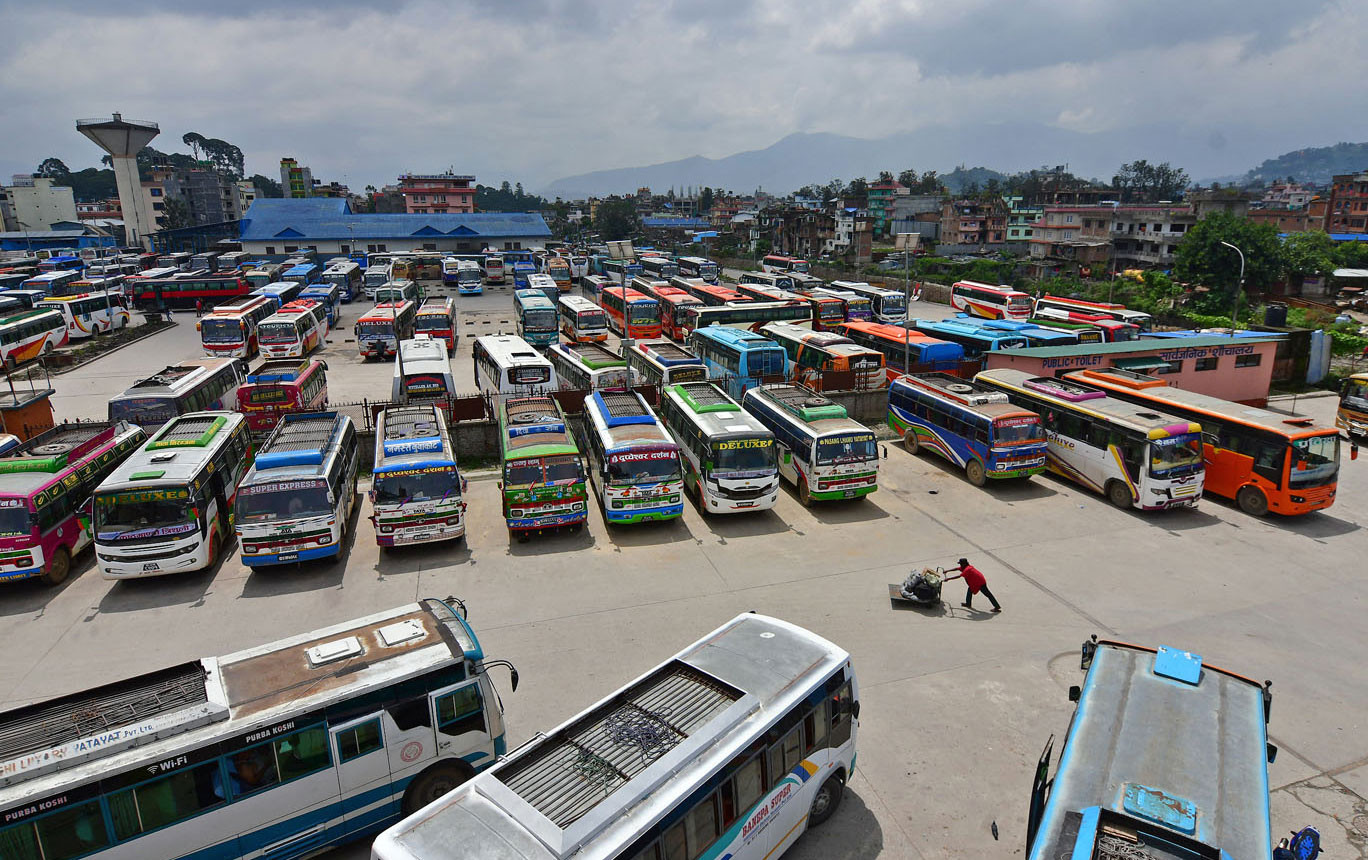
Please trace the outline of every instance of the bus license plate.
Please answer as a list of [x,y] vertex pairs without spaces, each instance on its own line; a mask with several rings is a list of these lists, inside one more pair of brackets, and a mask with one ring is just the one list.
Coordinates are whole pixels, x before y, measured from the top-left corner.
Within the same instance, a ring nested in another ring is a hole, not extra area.
[[154,562],[143,563],[142,569],[144,572],[155,571],[159,570],[159,564]]
[[291,553],[282,553],[278,555],[278,561],[290,561],[295,560],[299,557],[297,552],[293,552]]
[[844,498],[851,498],[855,497],[856,493],[854,490],[844,490]]

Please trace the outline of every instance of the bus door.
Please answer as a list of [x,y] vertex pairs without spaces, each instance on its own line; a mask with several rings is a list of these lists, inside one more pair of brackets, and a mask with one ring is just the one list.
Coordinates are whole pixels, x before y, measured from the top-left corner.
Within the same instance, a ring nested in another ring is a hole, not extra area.
[[460,683],[429,693],[434,720],[436,751],[438,757],[456,756],[479,768],[492,763],[495,753],[490,721],[486,713],[485,697],[478,676]]
[[328,728],[342,797],[342,807],[349,831],[359,818],[368,818],[373,812],[366,803],[353,803],[348,801],[370,791],[387,786],[391,779],[391,761],[385,750],[387,737],[383,710]]

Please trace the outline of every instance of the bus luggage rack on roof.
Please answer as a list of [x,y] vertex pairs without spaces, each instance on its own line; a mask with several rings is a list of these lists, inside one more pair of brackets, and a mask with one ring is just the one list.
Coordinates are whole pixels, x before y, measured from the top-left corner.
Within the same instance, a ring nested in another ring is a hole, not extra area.
[[665,342],[651,342],[648,350],[663,362],[676,361],[697,361],[697,357],[683,348],[673,343]]
[[328,444],[334,433],[338,417],[332,413],[297,417],[288,417],[277,425],[277,431],[259,453],[301,451],[320,451],[326,449]]
[[386,411],[385,430],[385,440],[396,440],[431,436],[437,432],[437,424],[434,407],[412,407]]
[[818,407],[827,407],[835,405],[833,401],[807,388],[786,384],[764,386],[764,391],[782,404],[792,409],[806,409]]
[[597,343],[566,343],[565,347],[580,358],[593,361],[622,361],[622,357],[611,350]]
[[693,732],[742,696],[742,692],[676,660],[662,667],[640,683],[605,702],[571,726],[540,742],[509,762],[498,774],[499,780],[563,830],[570,826],[655,761],[690,737]]
[[613,418],[644,416],[648,413],[643,403],[635,393],[603,391],[598,393],[607,412],[608,417]]
[[692,383],[680,383],[679,386],[688,397],[699,406],[731,405],[732,401],[729,397],[712,383],[708,382],[696,382]]
[[177,418],[167,431],[161,434],[157,440],[158,443],[186,443],[199,440],[216,426],[215,422],[223,423],[225,419],[222,415],[213,414],[182,416]]
[[135,382],[132,388],[169,386],[178,380],[203,369],[200,366],[169,366],[150,376]]
[[526,423],[538,421],[560,421],[556,408],[554,400],[548,397],[528,397],[530,398],[511,399],[506,402],[506,410],[511,423]]

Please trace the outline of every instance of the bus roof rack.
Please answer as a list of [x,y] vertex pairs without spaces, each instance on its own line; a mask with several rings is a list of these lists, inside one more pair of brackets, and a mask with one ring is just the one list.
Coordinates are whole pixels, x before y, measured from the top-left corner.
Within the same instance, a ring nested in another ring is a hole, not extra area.
[[282,417],[275,430],[258,451],[255,462],[258,470],[288,466],[305,465],[322,465],[324,452],[332,438],[342,430],[343,416],[335,412],[290,414]]
[[655,421],[644,401],[635,391],[595,391],[591,396],[605,413],[605,424],[609,427],[633,425],[653,425]]
[[728,411],[732,412],[739,411],[739,406],[733,401],[719,388],[711,382],[676,383],[673,387],[680,395],[697,413]]
[[763,393],[771,397],[790,413],[805,421],[848,417],[847,409],[820,394],[804,387],[790,384],[772,384],[762,386]]
[[225,415],[217,413],[191,413],[171,419],[147,444],[143,450],[151,451],[167,448],[190,447],[203,447],[211,441],[219,430],[228,420]]

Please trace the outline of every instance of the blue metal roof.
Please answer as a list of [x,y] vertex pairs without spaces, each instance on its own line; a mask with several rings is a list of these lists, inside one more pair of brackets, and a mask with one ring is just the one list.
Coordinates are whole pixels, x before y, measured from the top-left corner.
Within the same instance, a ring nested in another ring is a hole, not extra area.
[[712,226],[707,219],[681,216],[647,216],[642,219],[643,226],[649,228],[705,229]]
[[241,222],[240,237],[243,241],[265,241],[289,239],[339,240],[358,239],[401,239],[415,237],[497,237],[550,238],[551,232],[541,215],[529,213],[416,214],[388,213],[366,214],[352,213],[345,198],[272,198],[255,200]]

